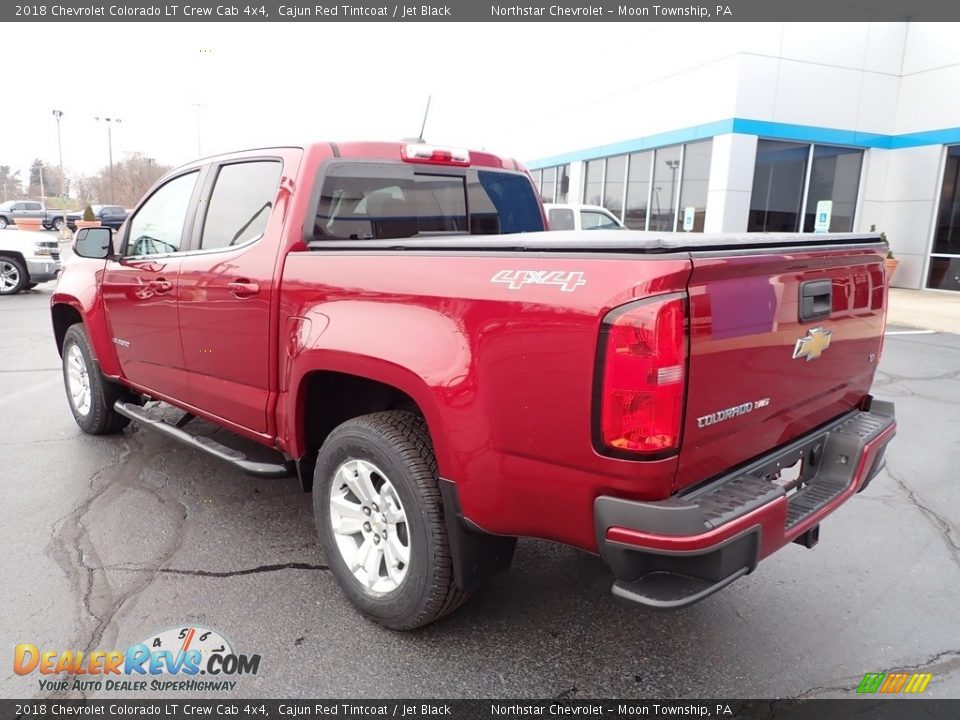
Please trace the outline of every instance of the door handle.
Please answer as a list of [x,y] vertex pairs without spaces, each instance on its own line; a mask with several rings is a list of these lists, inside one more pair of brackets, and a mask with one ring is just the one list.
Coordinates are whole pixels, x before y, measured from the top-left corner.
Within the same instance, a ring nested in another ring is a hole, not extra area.
[[832,309],[832,281],[828,279],[804,282],[800,286],[799,311],[799,320],[803,322],[829,317]]
[[259,293],[260,287],[258,283],[249,281],[236,281],[228,283],[228,288],[235,297],[242,298],[250,297]]
[[148,284],[151,289],[157,294],[161,294],[169,292],[173,287],[172,283],[160,277],[159,279],[151,280]]

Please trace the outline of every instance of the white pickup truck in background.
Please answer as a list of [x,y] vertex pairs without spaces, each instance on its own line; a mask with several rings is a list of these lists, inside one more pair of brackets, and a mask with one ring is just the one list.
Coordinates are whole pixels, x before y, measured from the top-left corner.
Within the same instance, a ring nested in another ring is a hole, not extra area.
[[23,290],[28,290],[41,283],[50,281],[56,278],[60,268],[60,248],[57,240],[41,233],[12,230],[0,230],[0,296],[15,294]]
[[582,204],[544,204],[549,230],[600,230],[625,229],[625,225],[607,209],[601,206]]

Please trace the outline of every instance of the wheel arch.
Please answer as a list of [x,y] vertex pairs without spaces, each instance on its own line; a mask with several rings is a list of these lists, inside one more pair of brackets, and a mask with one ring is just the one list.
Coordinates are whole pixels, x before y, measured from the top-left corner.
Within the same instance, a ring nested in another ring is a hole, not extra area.
[[62,356],[63,345],[66,333],[70,326],[79,323],[83,323],[83,318],[79,310],[74,306],[64,303],[58,303],[51,306],[51,315],[56,345],[58,353]]
[[101,302],[95,287],[86,290],[91,296],[87,305],[72,295],[61,292],[55,292],[51,300],[51,317],[57,350],[61,355],[64,338],[69,327],[77,323],[83,324],[100,370],[106,377],[115,381],[120,378],[120,369],[117,356],[109,339]]
[[349,372],[342,369],[316,369],[304,374],[297,387],[294,432],[295,453],[299,458],[298,465],[303,465],[299,473],[302,487],[306,492],[311,490],[314,460],[323,442],[332,430],[342,423],[359,416],[387,410],[408,410],[424,418],[439,466],[443,469],[449,461],[440,446],[440,424],[439,413],[428,387],[421,380],[419,387],[414,382],[398,382],[396,377],[389,378],[370,373]]

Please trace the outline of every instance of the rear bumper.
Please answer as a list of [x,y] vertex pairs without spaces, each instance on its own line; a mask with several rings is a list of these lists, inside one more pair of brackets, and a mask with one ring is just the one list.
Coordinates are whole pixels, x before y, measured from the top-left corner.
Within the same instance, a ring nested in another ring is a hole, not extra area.
[[[884,465],[884,450],[896,431],[893,403],[873,401],[869,410],[855,411],[733,472],[683,494],[658,502],[639,502],[599,496],[593,505],[599,551],[616,576],[613,594],[651,607],[678,608],[697,602],[753,570],[759,561],[793,540],[812,547],[820,521],[855,493],[863,490]],[[793,466],[802,459],[802,486],[790,493],[770,479],[779,469]]]

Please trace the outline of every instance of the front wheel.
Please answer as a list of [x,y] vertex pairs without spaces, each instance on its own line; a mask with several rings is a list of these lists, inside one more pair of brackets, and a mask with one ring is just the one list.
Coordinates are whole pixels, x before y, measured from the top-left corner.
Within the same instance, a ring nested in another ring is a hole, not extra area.
[[78,426],[86,433],[96,435],[113,433],[122,430],[130,420],[116,412],[113,404],[124,395],[124,388],[107,380],[101,373],[85,331],[82,325],[74,324],[66,332],[62,350],[63,375],[69,404]]
[[53,229],[59,232],[63,230],[64,224],[64,220],[61,218],[56,218],[53,223]]
[[8,226],[9,222],[8,222],[7,218],[0,216],[0,229],[4,229]]
[[12,295],[24,289],[28,282],[28,276],[25,268],[22,262],[15,257],[0,257],[0,295]]
[[315,470],[313,500],[320,541],[330,568],[346,596],[365,616],[386,627],[403,631],[423,626],[454,610],[470,596],[454,584],[452,561],[432,444],[423,418],[411,412],[389,411],[359,417],[343,423],[331,432],[320,450]]

